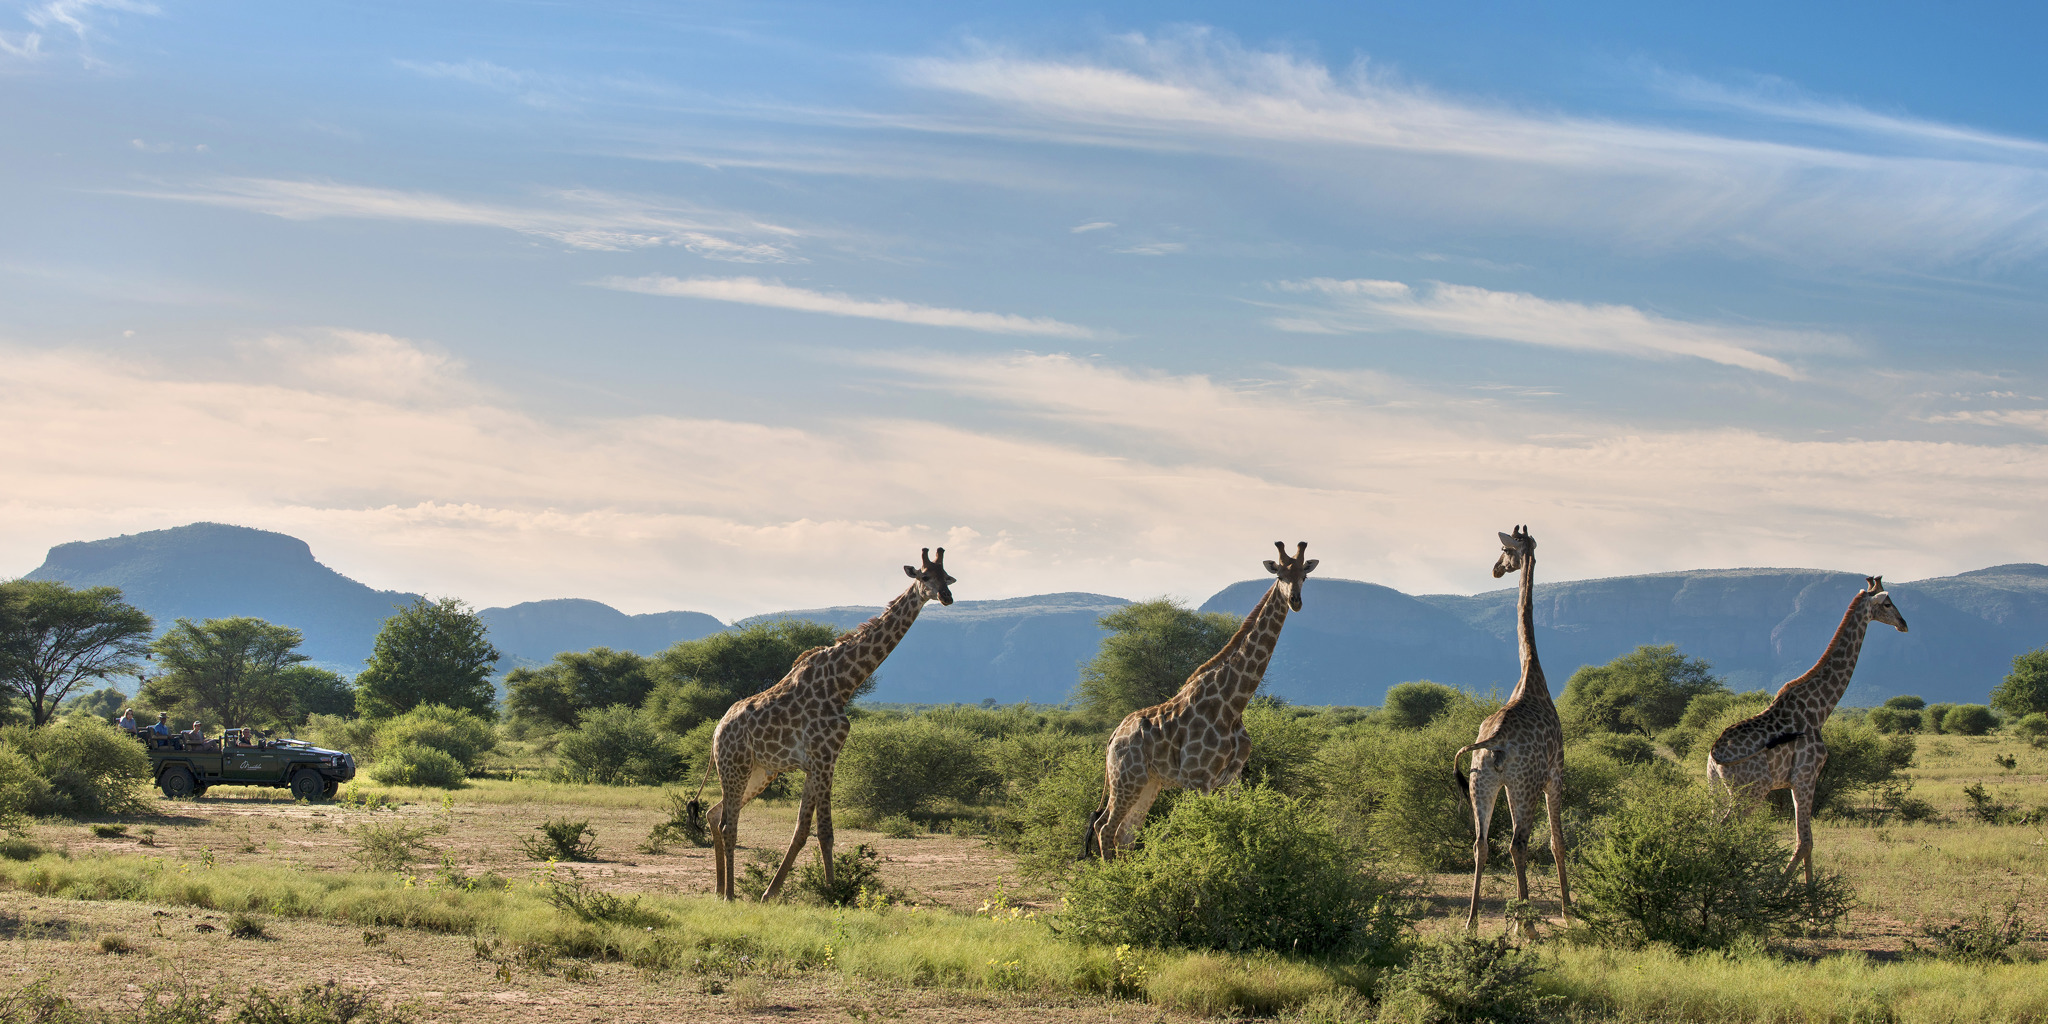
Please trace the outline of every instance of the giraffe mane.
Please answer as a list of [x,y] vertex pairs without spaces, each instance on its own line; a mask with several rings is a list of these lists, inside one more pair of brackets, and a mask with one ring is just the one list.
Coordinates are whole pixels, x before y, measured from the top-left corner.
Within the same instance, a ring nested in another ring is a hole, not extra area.
[[1211,669],[1243,646],[1267,601],[1275,599],[1278,586],[1277,581],[1265,594],[1251,612],[1242,619],[1238,628],[1222,648],[1213,656],[1202,664],[1192,673],[1182,688],[1183,692]]

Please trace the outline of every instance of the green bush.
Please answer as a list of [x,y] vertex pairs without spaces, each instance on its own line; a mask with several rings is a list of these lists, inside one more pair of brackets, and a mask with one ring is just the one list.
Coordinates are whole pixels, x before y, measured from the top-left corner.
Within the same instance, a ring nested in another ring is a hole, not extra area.
[[534,829],[541,835],[520,839],[522,850],[529,859],[536,860],[592,861],[596,859],[595,834],[587,819],[574,820],[565,816],[548,819]]
[[1425,727],[1460,701],[1467,699],[1461,691],[1449,686],[1424,680],[1396,684],[1387,690],[1380,715],[1382,720],[1394,728],[1417,729]]
[[40,728],[20,724],[0,729],[0,748],[13,750],[26,760],[41,784],[23,782],[19,790],[26,798],[25,810],[31,814],[110,815],[136,810],[142,805],[141,788],[154,779],[145,748],[111,724],[75,715]]
[[1266,950],[1311,955],[1342,953],[1388,956],[1398,948],[1410,923],[1399,910],[1399,886],[1365,869],[1356,851],[1338,839],[1328,822],[1310,804],[1264,788],[1231,787],[1214,794],[1186,793],[1166,816],[1146,827],[1140,847],[1109,863],[1090,863],[1073,878],[1061,918],[1065,934],[1081,940],[1118,944],[1241,951]]
[[[1043,767],[1035,779],[1012,779],[1008,800],[991,821],[992,836],[997,845],[1021,855],[1024,871],[1040,877],[1060,874],[1082,856],[1088,816],[1100,806],[1104,791],[1105,755],[1100,746],[1090,745],[1060,749]],[[1155,803],[1154,815],[1166,809]]]
[[1885,706],[1881,706],[1870,710],[1866,718],[1867,723],[1878,732],[1884,734],[1906,734],[1920,732],[1923,726],[1923,713],[1919,710],[1906,710]]
[[1681,950],[1724,949],[1745,938],[1766,938],[1793,933],[1809,924],[1827,925],[1845,915],[1854,900],[1847,884],[1839,875],[1818,872],[1811,887],[1783,870],[1791,855],[1782,825],[1767,814],[1724,813],[1718,801],[1697,784],[1672,785],[1646,781],[1634,783],[1617,810],[1601,819],[1577,851],[1576,908],[1586,931],[1600,942],[1628,946],[1665,942]]
[[1970,736],[1984,735],[1996,727],[1997,719],[1986,705],[1964,704],[1949,708],[1941,723],[1943,733]]
[[[1367,729],[1329,744],[1322,753],[1328,776],[1325,803],[1340,832],[1415,869],[1429,871],[1469,870],[1472,860],[1472,812],[1453,767],[1453,754],[1473,739],[1479,724],[1493,707],[1463,701],[1424,728],[1413,730]],[[1502,854],[1509,829],[1507,801],[1500,800],[1490,834],[1496,840],[1492,856]]]
[[1647,764],[1659,758],[1655,746],[1650,740],[1640,735],[1615,733],[1597,733],[1586,741],[1587,746],[1622,764]]
[[405,741],[386,746],[376,761],[368,767],[367,773],[372,779],[384,785],[429,787],[453,789],[462,787],[468,778],[462,764],[446,751],[410,741]]
[[836,626],[804,620],[777,619],[762,621],[695,640],[678,642],[645,664],[651,686],[641,706],[656,727],[683,736],[707,723],[715,723],[734,702],[760,692],[781,680],[804,650],[832,644],[839,634]]
[[2014,733],[2036,747],[2048,746],[2048,713],[2034,712],[2018,720],[2014,725]]
[[1534,949],[1518,949],[1503,935],[1490,940],[1456,937],[1422,946],[1400,967],[1388,973],[1381,985],[1381,1010],[1374,1020],[1423,1024],[1452,1021],[1516,1024],[1554,1020],[1559,997],[1545,995],[1535,982],[1541,964]]
[[1943,731],[1942,723],[1948,711],[1957,706],[1951,703],[1935,703],[1928,706],[1921,711],[1923,725],[1927,731],[1938,733]]
[[1680,723],[1691,702],[1706,694],[1725,692],[1725,685],[1712,675],[1709,663],[1679,654],[1675,645],[1643,645],[1603,666],[1582,666],[1569,678],[1557,708],[1569,731],[1604,732],[1635,732],[1649,737]]
[[958,727],[937,725],[922,718],[855,725],[837,764],[834,788],[838,802],[871,819],[923,811],[941,799],[969,799],[983,793],[997,781],[974,736]]
[[421,705],[401,714],[378,721],[375,726],[380,759],[384,758],[381,750],[411,744],[435,749],[450,755],[466,772],[476,767],[482,756],[496,748],[497,737],[490,723],[473,712],[439,705]]
[[658,785],[683,779],[689,767],[675,736],[657,730],[636,709],[623,705],[617,705],[585,714],[578,728],[562,735],[557,746],[557,776],[563,780],[613,785]]
[[1910,711],[1918,711],[1924,709],[1928,706],[1926,701],[1920,697],[1913,695],[1899,695],[1887,699],[1882,706],[1888,708]]
[[1241,784],[1266,786],[1296,797],[1314,796],[1320,789],[1324,778],[1316,753],[1326,738],[1311,718],[1298,715],[1281,701],[1255,697],[1245,711],[1243,722],[1250,740],[1250,752],[1240,778]]
[[1990,705],[2009,717],[2016,718],[2039,712],[2048,713],[2048,646],[2020,654],[2014,658],[2012,670],[1991,693]]
[[1222,649],[1242,621],[1237,615],[1192,610],[1167,597],[1155,600],[1133,603],[1102,616],[1098,622],[1106,632],[1095,658],[1084,665],[1075,692],[1076,703],[1092,713],[1113,721],[1173,696],[1197,668]]
[[326,749],[348,752],[359,762],[374,761],[378,751],[378,721],[327,714],[312,714],[298,733],[309,742]]

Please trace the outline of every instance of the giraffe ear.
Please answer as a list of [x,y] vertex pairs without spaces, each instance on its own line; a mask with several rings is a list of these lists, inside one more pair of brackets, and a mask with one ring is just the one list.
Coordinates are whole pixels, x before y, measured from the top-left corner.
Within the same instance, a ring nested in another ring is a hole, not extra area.
[[1504,548],[1512,547],[1516,545],[1516,538],[1507,533],[1501,532],[1497,534]]
[[1272,560],[1265,560],[1263,564],[1267,571],[1272,574],[1278,575],[1281,571],[1281,566]]
[[915,579],[919,577],[919,571],[914,567],[906,565],[902,567],[908,577]]
[[1303,565],[1302,572],[1305,575],[1314,571],[1319,564],[1319,559],[1310,559]]

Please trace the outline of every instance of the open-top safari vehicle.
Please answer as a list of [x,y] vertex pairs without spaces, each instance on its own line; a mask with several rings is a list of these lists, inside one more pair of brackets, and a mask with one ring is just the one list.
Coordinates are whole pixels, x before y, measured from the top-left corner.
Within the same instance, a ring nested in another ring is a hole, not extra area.
[[308,800],[330,799],[356,772],[355,762],[348,753],[324,749],[294,738],[276,738],[248,729],[227,729],[218,738],[194,745],[177,736],[158,736],[145,731],[136,733],[148,749],[156,783],[166,797],[177,798],[202,795],[214,785],[260,786],[289,788],[294,798]]

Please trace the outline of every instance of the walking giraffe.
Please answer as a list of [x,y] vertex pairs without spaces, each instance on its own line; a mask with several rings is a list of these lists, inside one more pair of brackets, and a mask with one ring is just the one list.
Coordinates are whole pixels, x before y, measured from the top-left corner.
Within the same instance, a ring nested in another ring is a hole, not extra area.
[[1283,542],[1275,542],[1280,561],[1264,561],[1266,570],[1278,577],[1223,648],[1194,672],[1174,696],[1163,703],[1130,713],[1107,744],[1104,804],[1090,815],[1082,855],[1099,852],[1106,861],[1134,844],[1137,830],[1159,792],[1169,786],[1212,792],[1237,780],[1250,753],[1250,741],[1242,723],[1244,709],[1260,684],[1289,610],[1301,610],[1301,586],[1319,560],[1305,560],[1305,542],[1299,542],[1296,556],[1288,557]]
[[[1499,533],[1503,551],[1492,570],[1494,578],[1521,571],[1517,622],[1522,676],[1506,704],[1482,723],[1476,740],[1453,755],[1454,774],[1472,804],[1475,828],[1473,883],[1466,932],[1476,932],[1483,876],[1488,858],[1489,829],[1496,801],[1503,786],[1507,791],[1513,831],[1510,852],[1517,878],[1519,899],[1528,900],[1527,846],[1534,824],[1535,801],[1540,792],[1547,807],[1551,846],[1558,873],[1562,914],[1570,916],[1570,902],[1561,819],[1562,727],[1537,656],[1533,632],[1533,575],[1535,542],[1525,526],[1517,526],[1512,534]],[[1457,760],[1472,750],[1469,776],[1457,771]]]
[[1740,802],[1757,802],[1773,790],[1791,788],[1798,845],[1785,870],[1787,875],[1804,864],[1806,883],[1813,880],[1811,820],[1815,786],[1827,756],[1821,728],[1849,685],[1870,621],[1883,622],[1904,633],[1908,626],[1885,590],[1881,577],[1866,577],[1866,588],[1852,597],[1843,619],[1818,662],[1809,671],[1785,684],[1762,712],[1727,727],[1710,749],[1708,773],[1711,780]]
[[955,581],[943,568],[944,548],[935,560],[925,548],[921,568],[903,567],[914,583],[876,616],[831,644],[804,652],[778,684],[733,704],[717,725],[712,742],[713,766],[718,773],[723,799],[710,810],[719,896],[734,899],[738,811],[783,772],[797,769],[806,772],[796,831],[780,866],[762,899],[774,899],[807,839],[815,815],[827,886],[833,884],[833,830],[830,800],[834,766],[850,730],[845,706],[908,631],[926,602],[953,603],[949,585]]

